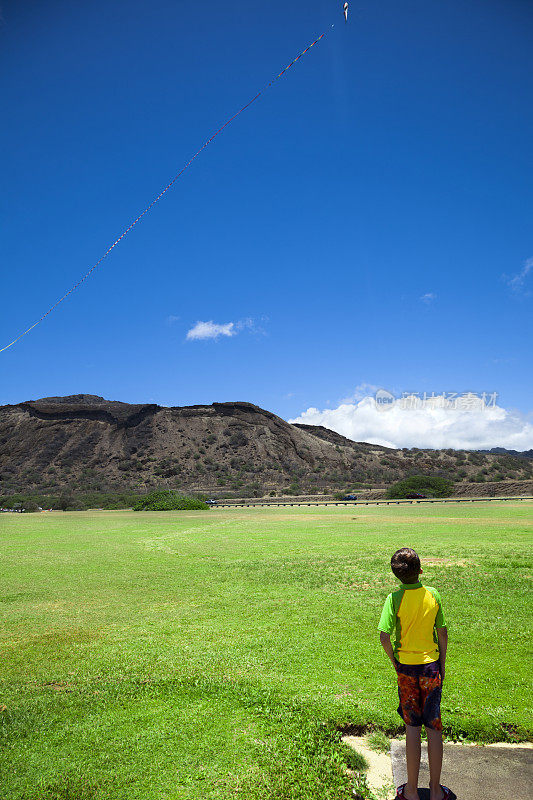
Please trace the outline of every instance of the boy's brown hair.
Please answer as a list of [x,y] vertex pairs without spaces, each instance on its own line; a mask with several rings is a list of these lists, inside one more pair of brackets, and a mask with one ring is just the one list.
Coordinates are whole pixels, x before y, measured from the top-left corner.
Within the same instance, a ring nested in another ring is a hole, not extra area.
[[401,548],[392,555],[391,562],[391,569],[395,576],[403,583],[414,583],[418,581],[420,570],[420,559],[417,553],[412,548]]

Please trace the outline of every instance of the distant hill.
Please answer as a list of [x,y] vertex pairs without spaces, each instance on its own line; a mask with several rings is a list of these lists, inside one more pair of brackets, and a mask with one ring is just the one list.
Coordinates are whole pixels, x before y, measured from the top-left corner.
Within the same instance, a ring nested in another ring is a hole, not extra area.
[[501,447],[496,447],[489,450],[483,450],[477,451],[482,453],[499,454],[504,454],[526,458],[533,459],[533,449],[528,450],[524,451],[518,451]]
[[321,426],[290,424],[270,412],[244,401],[180,407],[162,407],[155,404],[129,404],[87,394],[64,397],[52,397],[0,407],[0,495],[16,491],[54,491],[65,488],[75,491],[170,488],[240,496],[260,495],[275,492],[311,493],[351,488],[359,483],[379,487],[413,474],[443,475],[457,481],[479,482],[533,478],[533,460],[516,455],[447,450],[395,449],[350,440]]

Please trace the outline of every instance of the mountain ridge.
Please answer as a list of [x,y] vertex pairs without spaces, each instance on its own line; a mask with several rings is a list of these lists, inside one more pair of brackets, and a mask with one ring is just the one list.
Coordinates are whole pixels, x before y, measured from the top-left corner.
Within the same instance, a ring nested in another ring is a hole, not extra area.
[[521,480],[533,477],[533,461],[513,455],[447,450],[395,449],[364,442],[356,442],[324,427],[289,423],[271,412],[244,401],[166,407],[151,403],[130,404],[87,394],[48,397],[0,407],[0,493],[31,490],[49,491],[63,488],[101,490],[170,488],[242,496],[284,491],[309,493],[338,490],[360,484],[383,486],[412,474],[442,475],[456,481]]

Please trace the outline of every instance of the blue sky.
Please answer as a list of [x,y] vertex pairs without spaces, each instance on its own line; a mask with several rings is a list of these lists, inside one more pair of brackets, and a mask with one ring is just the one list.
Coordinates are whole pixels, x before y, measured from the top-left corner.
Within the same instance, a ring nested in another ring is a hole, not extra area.
[[[127,401],[179,405],[246,399],[290,419],[310,408],[335,408],[363,384],[399,391],[498,392],[500,406],[526,416],[532,410],[531,315],[533,292],[533,71],[531,67],[533,4],[524,0],[351,1],[349,24],[345,26],[338,0],[192,2],[97,0],[85,4],[53,0],[32,4],[3,0],[0,51],[2,194],[0,201],[3,299],[0,332],[2,347],[27,327],[74,284],[201,145],[206,138],[325,29],[329,35],[213,142],[165,197],[76,292],[28,336],[0,356],[1,404],[43,396],[87,392]],[[212,323],[213,339],[186,335],[199,323]]]

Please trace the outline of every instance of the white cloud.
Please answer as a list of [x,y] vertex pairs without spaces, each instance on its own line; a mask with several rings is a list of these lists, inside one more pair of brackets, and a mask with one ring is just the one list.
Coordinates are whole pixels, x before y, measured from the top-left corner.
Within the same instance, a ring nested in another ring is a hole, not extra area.
[[386,410],[377,408],[374,397],[367,396],[357,402],[341,403],[337,408],[320,410],[310,407],[297,418],[289,421],[327,427],[355,441],[363,441],[395,448],[404,447],[474,449],[486,449],[499,446],[523,451],[533,447],[533,417],[507,410],[497,405],[481,407],[481,402],[471,408],[455,408],[437,403],[432,406],[425,404],[418,408],[404,408],[396,401]]
[[234,336],[237,332],[235,328],[235,323],[231,322],[222,324],[217,324],[212,321],[199,321],[187,332],[186,339],[191,341],[196,340],[217,339],[221,336],[229,337]]
[[427,304],[431,303],[432,301],[436,299],[437,295],[436,294],[432,292],[428,292],[421,296],[420,299],[423,302]]
[[525,282],[529,274],[533,269],[533,258],[529,258],[524,264],[522,270],[513,276],[503,275],[504,279],[514,293],[521,293],[524,289]]
[[174,324],[175,322],[179,321],[180,317],[172,314],[167,316],[166,320],[166,324],[170,326]]
[[248,318],[240,321],[217,324],[212,321],[199,321],[186,333],[186,339],[190,341],[214,339],[215,340],[222,336],[227,337],[232,337],[241,331],[247,328],[249,329],[253,328],[253,320]]

